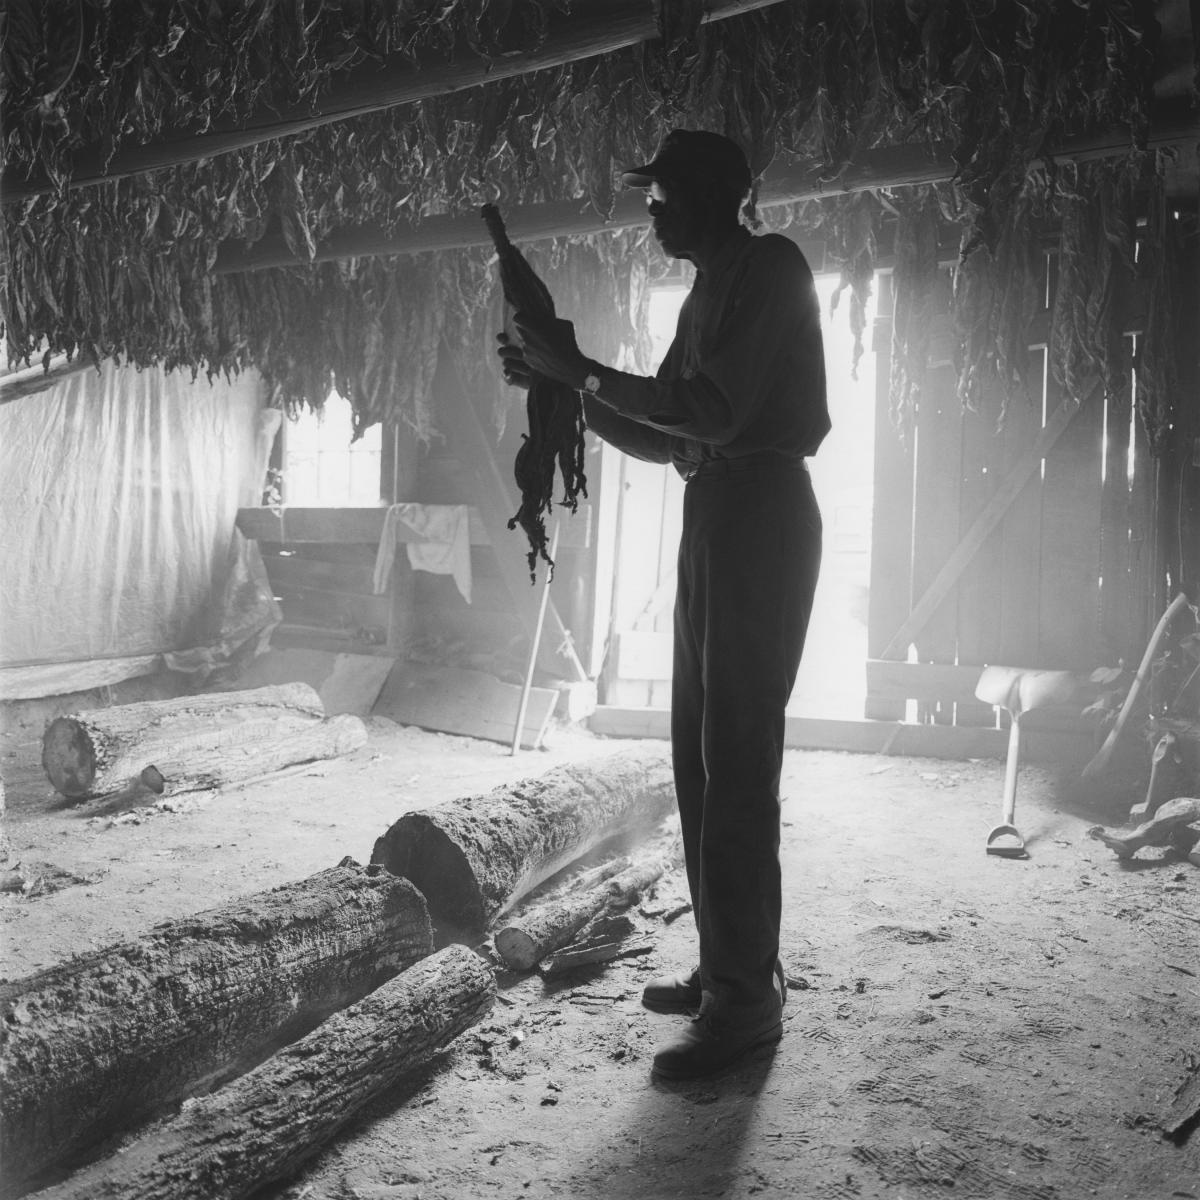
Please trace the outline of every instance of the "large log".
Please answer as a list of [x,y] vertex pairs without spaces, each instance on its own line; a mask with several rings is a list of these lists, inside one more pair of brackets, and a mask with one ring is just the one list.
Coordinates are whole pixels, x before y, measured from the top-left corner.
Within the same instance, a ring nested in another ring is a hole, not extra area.
[[600,883],[571,890],[560,896],[531,907],[511,923],[497,931],[495,938],[496,951],[508,967],[517,970],[530,970],[545,957],[570,943],[584,926],[602,912],[617,912],[636,903],[642,893],[654,883],[675,859],[679,846],[677,839],[668,845],[659,842],[634,855],[624,859],[620,870]]
[[255,1064],[432,950],[432,929],[423,897],[408,880],[346,860],[335,869],[186,918],[159,925],[142,937],[12,982],[0,983],[0,1145],[6,1185],[12,1186],[189,1096],[201,1093]]
[[354,1006],[335,1015],[310,1034],[218,1092],[190,1104],[179,1116],[147,1134],[110,1160],[99,1162],[60,1184],[37,1194],[41,1200],[240,1200],[267,1183],[287,1177],[334,1136],[366,1104],[478,1021],[491,1008],[495,985],[491,969],[469,949],[454,944],[423,960]]
[[434,921],[460,935],[478,935],[517,899],[598,845],[621,833],[634,841],[658,824],[673,809],[674,795],[669,759],[663,752],[640,749],[595,761],[557,768],[536,779],[501,786],[484,795],[465,797],[435,808],[404,814],[375,844],[372,861],[411,879],[427,898]]
[[51,783],[63,796],[74,799],[111,795],[141,783],[158,793],[174,793],[208,788],[261,776],[290,765],[345,754],[365,744],[367,731],[358,718],[345,714],[327,720],[318,693],[306,683],[290,683],[239,692],[212,693],[121,705],[62,716],[50,722],[44,734],[42,764]]

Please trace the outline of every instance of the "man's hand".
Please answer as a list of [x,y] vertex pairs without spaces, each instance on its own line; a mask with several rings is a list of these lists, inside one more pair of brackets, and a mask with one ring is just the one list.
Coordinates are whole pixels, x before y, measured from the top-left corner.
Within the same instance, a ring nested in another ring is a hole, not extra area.
[[524,362],[533,372],[575,388],[581,388],[592,366],[578,348],[573,325],[570,321],[517,312],[513,317],[513,324],[522,340]]
[[497,335],[498,353],[501,359],[503,377],[507,383],[525,390],[529,388],[531,381],[531,371],[520,345],[513,342],[506,333],[501,332]]

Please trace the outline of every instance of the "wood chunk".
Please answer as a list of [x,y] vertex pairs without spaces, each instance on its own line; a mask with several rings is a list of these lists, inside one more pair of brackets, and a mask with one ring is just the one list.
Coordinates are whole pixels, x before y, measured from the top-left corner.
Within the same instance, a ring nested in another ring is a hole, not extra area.
[[521,918],[520,922],[500,929],[495,936],[496,951],[507,966],[515,970],[530,970],[545,957],[571,941],[579,930],[607,903],[607,892],[599,887],[533,911]]
[[413,966],[353,1006],[335,1014],[308,1035],[217,1092],[199,1100],[110,1159],[96,1163],[58,1185],[37,1194],[41,1200],[242,1200],[268,1183],[289,1176],[352,1119],[363,1106],[481,1019],[491,1008],[496,987],[491,969],[468,948],[453,944]]
[[540,777],[402,816],[376,843],[371,860],[411,879],[427,898],[435,922],[476,937],[519,898],[600,843],[619,834],[634,837],[655,827],[674,807],[674,790],[668,757],[661,749],[641,749],[598,760],[557,768]]
[[1130,858],[1143,846],[1163,846],[1183,840],[1189,850],[1192,844],[1189,829],[1192,824],[1200,821],[1200,798],[1178,797],[1162,805],[1151,819],[1129,831],[1111,832],[1097,825],[1088,831],[1090,836],[1102,842],[1123,859]]
[[1200,1118],[1200,1060],[1193,1060],[1190,1065],[1190,1072],[1177,1090],[1170,1108],[1161,1126],[1165,1134],[1172,1139],[1181,1140],[1188,1134]]
[[511,924],[499,930],[495,937],[496,950],[508,967],[518,970],[529,970],[545,957],[569,943],[589,920],[602,912],[610,912],[631,906],[666,870],[678,848],[677,840],[670,849],[659,845],[653,846],[632,860],[624,859],[625,867],[610,878],[590,887],[585,887],[530,909]]
[[141,785],[166,794],[209,788],[262,776],[287,766],[348,753],[366,743],[366,729],[358,718],[344,714],[326,720],[319,696],[308,684],[294,683],[237,692],[224,692],[134,703],[72,714],[50,721],[43,739],[42,764],[51,783],[60,794],[74,800],[109,795]]
[[432,950],[432,930],[424,899],[409,881],[346,860],[336,868],[196,915],[160,925],[141,937],[0,986],[0,1148],[6,1184],[16,1184],[191,1095],[202,1093],[264,1059],[280,1046],[301,1037],[331,1013],[360,998]]
[[585,965],[594,965],[647,953],[653,949],[652,940],[639,935],[638,927],[627,915],[602,915],[583,930],[579,939],[546,958],[540,968],[543,978],[554,978]]

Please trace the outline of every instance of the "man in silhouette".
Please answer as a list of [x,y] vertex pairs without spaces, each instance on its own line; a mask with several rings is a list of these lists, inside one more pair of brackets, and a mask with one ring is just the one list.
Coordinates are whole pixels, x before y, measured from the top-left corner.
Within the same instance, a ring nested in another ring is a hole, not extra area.
[[785,711],[798,668],[819,569],[822,524],[805,463],[829,430],[819,309],[812,274],[797,245],[781,235],[752,236],[738,218],[752,181],[746,158],[735,142],[710,132],[677,130],[667,136],[652,162],[624,173],[625,184],[646,189],[653,231],[665,254],[694,263],[696,278],[680,313],[675,339],[654,378],[619,372],[584,356],[569,321],[515,314],[520,344],[498,335],[506,380],[527,388],[531,370],[574,387],[582,393],[586,423],[601,439],[642,460],[672,464],[686,480],[675,607],[671,729],[672,755],[687,874],[699,937],[699,963],[687,976],[655,980],[646,987],[642,1002],[653,1011],[694,1015],[688,1027],[654,1056],[654,1073],[673,1079],[713,1074],[781,1037],[786,981],[778,958],[781,909],[779,785],[784,745]]

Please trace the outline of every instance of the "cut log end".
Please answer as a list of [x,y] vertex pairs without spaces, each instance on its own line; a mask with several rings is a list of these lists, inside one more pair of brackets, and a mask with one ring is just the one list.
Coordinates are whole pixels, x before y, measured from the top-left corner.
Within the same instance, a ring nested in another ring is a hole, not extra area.
[[487,917],[472,867],[460,847],[424,813],[407,814],[402,830],[398,823],[376,841],[370,862],[381,865],[393,874],[410,880],[427,901],[439,924],[466,930],[480,930],[486,926]]
[[497,952],[508,967],[517,970],[530,970],[535,966],[544,953],[534,939],[523,930],[515,926],[510,926],[498,931],[495,936],[495,944]]
[[96,773],[96,755],[92,740],[83,724],[72,717],[59,717],[51,722],[44,735],[42,763],[50,782],[61,795],[73,799],[86,797],[90,792]]

